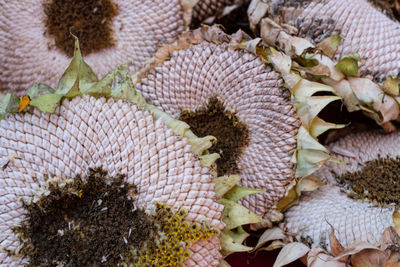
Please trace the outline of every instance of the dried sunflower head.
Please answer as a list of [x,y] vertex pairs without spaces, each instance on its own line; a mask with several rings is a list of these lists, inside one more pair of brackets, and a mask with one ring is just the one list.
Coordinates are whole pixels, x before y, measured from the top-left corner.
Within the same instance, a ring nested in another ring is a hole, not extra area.
[[0,43],[0,90],[7,91],[11,89],[20,94],[39,80],[53,87],[57,85],[58,79],[70,62],[73,52],[74,34],[82,41],[82,49],[87,61],[101,77],[114,68],[121,64],[127,63],[130,70],[136,70],[145,60],[153,55],[159,45],[173,40],[184,30],[190,19],[190,1],[169,0],[153,2],[147,1],[136,1],[98,0],[82,1],[37,0],[23,3],[16,1],[1,1],[0,6],[0,20],[1,28],[0,33],[3,37]]
[[328,37],[335,35],[339,35],[344,38],[340,44],[334,56],[336,60],[340,59],[351,53],[357,53],[361,56],[360,75],[372,75],[376,81],[381,82],[385,80],[388,75],[395,77],[399,76],[399,61],[400,57],[397,51],[400,44],[399,33],[399,21],[392,15],[392,10],[385,8],[385,5],[379,5],[379,1],[358,0],[354,1],[349,0],[343,1],[338,0],[318,1],[303,1],[281,0],[265,1],[253,0],[254,11],[251,18],[254,29],[261,26],[263,17],[268,13],[279,18],[281,22],[287,23],[295,27],[297,36],[307,38],[313,42],[318,43]]
[[337,158],[347,163],[342,165],[328,163],[315,173],[327,184],[314,192],[306,193],[301,198],[299,204],[289,209],[285,214],[285,225],[288,231],[297,235],[298,240],[307,241],[332,252],[332,244],[329,235],[333,230],[340,244],[346,247],[358,242],[367,242],[372,245],[380,243],[382,234],[387,227],[391,226],[395,227],[394,214],[395,208],[400,204],[399,192],[400,188],[399,165],[399,132],[386,135],[375,132],[365,132],[356,134],[352,134],[330,145],[329,148]]
[[[241,31],[230,37],[215,27],[204,27],[184,35],[174,43],[159,50],[153,60],[134,75],[137,90],[142,93],[146,100],[167,113],[188,123],[193,131],[200,136],[212,135],[216,137],[216,144],[209,149],[222,155],[217,161],[218,174],[240,174],[243,186],[265,190],[266,193],[246,197],[243,201],[245,206],[258,213],[264,215],[284,197],[295,182],[295,176],[304,177],[316,170],[329,156],[326,150],[312,137],[318,135],[323,127],[337,127],[330,125],[315,117],[327,103],[340,98],[334,96],[314,98],[313,93],[322,90],[334,91],[332,88],[308,81],[292,73],[290,69],[290,59],[270,48],[257,46],[257,40],[250,41]],[[297,79],[298,83],[292,93],[285,87],[283,76]]]
[[[241,190],[235,186],[238,176],[216,178],[207,166],[213,165],[218,155],[206,153],[213,137],[199,138],[194,135],[186,124],[173,118],[145,102],[142,96],[133,89],[129,73],[120,67],[98,81],[90,68],[82,59],[77,40],[73,60],[61,79],[57,91],[40,83],[28,90],[27,103],[10,93],[1,100],[2,114],[6,119],[0,122],[1,154],[3,164],[0,172],[4,207],[2,211],[2,241],[1,264],[28,263],[32,265],[50,261],[60,264],[71,261],[57,256],[70,254],[58,253],[51,244],[32,244],[31,240],[44,240],[32,237],[32,233],[52,234],[51,239],[66,236],[68,240],[58,249],[66,249],[64,245],[70,243],[71,255],[80,255],[89,248],[95,248],[94,258],[88,260],[114,263],[124,261],[130,263],[175,265],[182,261],[189,266],[216,266],[221,259],[220,247],[227,251],[252,249],[240,244],[246,233],[229,236],[230,230],[245,224],[259,222],[258,217],[236,203],[242,197],[229,189]],[[111,232],[101,245],[85,237],[96,231],[91,223],[87,224],[86,217],[105,221],[102,233]],[[39,211],[57,219],[60,224],[36,231],[38,224],[31,224]],[[125,221],[133,217],[142,222],[135,225],[118,224],[121,229],[118,244],[112,231],[105,227],[117,217]],[[39,248],[44,248],[48,245],[58,258],[49,259],[35,258]],[[107,217],[91,213],[95,207],[94,212],[115,212]],[[75,245],[78,238],[78,244],[90,244],[81,249]],[[120,207],[132,207],[131,211],[120,211]],[[125,247],[129,244],[128,250],[122,251],[113,248]],[[110,255],[101,255],[101,251],[109,251]],[[77,214],[90,214],[76,219]],[[56,229],[55,233],[48,233],[47,229]],[[83,264],[89,261],[77,261],[72,263]],[[117,201],[108,195],[118,196]],[[219,234],[225,225],[224,234]],[[140,227],[133,234],[132,229]],[[111,240],[112,244],[105,242]]]
[[[308,39],[297,36],[298,29],[288,24],[282,23],[282,19],[274,13],[280,13],[278,2],[266,2],[254,0],[250,5],[248,11],[252,26],[257,28],[263,41],[284,51],[292,57],[292,68],[311,80],[317,81],[334,88],[338,94],[342,96],[344,104],[349,112],[362,110],[366,114],[387,130],[392,132],[395,127],[390,121],[399,118],[399,108],[397,103],[399,99],[399,91],[398,78],[393,78],[389,72],[384,73],[387,77],[384,83],[379,82],[385,79],[373,79],[365,72],[363,55],[355,53],[345,54],[337,58],[341,60],[332,59],[340,50],[344,41],[353,39],[347,39],[345,35],[343,41],[340,35],[329,36],[318,43],[312,42]],[[320,8],[315,8],[316,12],[330,5],[342,5],[336,1],[321,1],[317,5],[327,5]],[[292,8],[298,4],[289,1],[281,9]],[[311,7],[318,3],[314,1],[305,1]],[[356,46],[352,45],[348,49],[355,49],[351,52],[358,52]],[[352,3],[341,8],[347,8],[355,3]],[[351,13],[339,13],[345,16]],[[350,24],[352,28],[357,24]],[[371,43],[367,41],[366,47]],[[298,9],[300,13],[304,9]],[[359,73],[359,63],[361,64],[360,69]]]
[[[86,96],[74,98],[72,101],[64,100],[54,114],[42,113],[36,109],[23,115],[9,116],[7,120],[1,121],[1,154],[2,160],[14,155],[14,159],[1,172],[1,181],[3,209],[1,214],[2,220],[2,246],[6,246],[9,251],[19,247],[19,241],[12,229],[20,224],[24,217],[24,207],[19,197],[31,197],[46,184],[47,175],[53,175],[62,178],[72,178],[79,174],[84,176],[90,167],[101,167],[113,176],[120,172],[126,175],[126,182],[137,187],[137,199],[134,204],[138,207],[145,207],[155,202],[161,202],[178,209],[183,208],[188,211],[185,221],[207,222],[212,228],[223,229],[221,218],[223,206],[217,202],[211,174],[191,152],[191,148],[185,139],[178,137],[160,121],[154,121],[149,111],[139,110],[136,106],[121,100],[117,101]],[[212,237],[213,241],[203,241],[193,245],[192,249],[195,253],[187,260],[190,265],[215,265],[220,258],[218,237]],[[3,251],[1,259],[2,264],[10,264],[20,262],[24,259],[10,257]]]

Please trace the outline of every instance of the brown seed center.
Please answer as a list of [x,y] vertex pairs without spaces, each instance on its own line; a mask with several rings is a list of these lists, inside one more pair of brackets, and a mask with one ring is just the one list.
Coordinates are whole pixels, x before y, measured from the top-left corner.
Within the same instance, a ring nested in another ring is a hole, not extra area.
[[63,0],[52,0],[51,2],[43,4],[44,11],[46,16],[45,25],[47,31],[55,40],[56,47],[72,58],[74,50],[74,39],[72,34],[78,37],[80,41],[82,54],[84,55],[104,49],[112,47],[115,43],[112,36],[113,32],[111,26],[112,19],[118,12],[118,6],[113,4],[111,0],[71,0],[67,1]]
[[195,134],[200,137],[211,135],[217,138],[217,143],[212,146],[208,151],[212,153],[219,153],[221,157],[217,161],[218,176],[229,174],[237,174],[240,172],[238,164],[239,159],[244,149],[249,144],[249,133],[247,125],[240,121],[236,115],[225,109],[224,104],[215,97],[211,97],[209,101],[208,105],[200,108],[193,112],[181,112],[179,119],[188,123]]
[[110,179],[105,172],[98,170],[92,170],[85,181],[78,176],[69,184],[62,188],[53,184],[49,188],[50,194],[34,203],[24,205],[27,212],[27,218],[20,227],[14,228],[15,232],[20,233],[23,253],[29,257],[29,266],[115,266],[125,258],[130,256],[130,245],[139,248],[151,237],[154,231],[152,222],[141,209],[136,209],[132,200],[128,195],[134,188],[123,182],[123,175]]
[[352,173],[350,172],[346,173],[340,177],[337,178],[346,184],[356,195],[355,198],[374,200],[381,204],[388,204],[393,203],[400,204],[399,194],[400,196],[400,157],[394,158],[379,158],[365,163],[361,170]]

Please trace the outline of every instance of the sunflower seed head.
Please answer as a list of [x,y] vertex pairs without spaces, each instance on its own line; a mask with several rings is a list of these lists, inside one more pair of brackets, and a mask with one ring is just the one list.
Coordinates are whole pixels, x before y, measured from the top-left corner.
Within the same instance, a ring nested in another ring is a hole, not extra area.
[[[59,78],[72,59],[58,48],[56,40],[46,28],[45,23],[47,17],[42,1],[36,0],[28,3],[12,2],[1,2],[0,15],[1,34],[7,37],[0,44],[0,56],[3,60],[0,69],[0,91],[6,91],[13,89],[18,94],[23,94],[27,88],[39,81],[47,84],[55,88]],[[132,71],[136,70],[145,60],[153,55],[160,44],[167,43],[175,39],[185,29],[185,23],[183,17],[186,13],[179,0],[166,0],[155,3],[143,1],[112,1],[117,7],[117,14],[106,23],[112,32],[110,37],[113,45],[112,47],[88,54],[86,60],[100,77],[117,66],[128,62],[128,68]],[[76,10],[69,11],[78,16],[83,8],[79,5],[75,5]],[[71,49],[73,49],[73,36],[63,32],[71,41]],[[72,28],[67,25],[66,30],[74,34],[75,23]],[[76,19],[78,24],[84,20]],[[96,11],[93,16],[100,15]],[[64,22],[71,21],[65,18]]]
[[[387,227],[395,225],[392,217],[395,207],[395,203],[389,204],[384,201],[377,201],[373,190],[376,186],[373,182],[379,182],[379,178],[384,179],[380,183],[386,183],[385,190],[395,190],[398,186],[396,177],[388,178],[391,172],[384,173],[371,180],[371,184],[363,190],[361,199],[357,192],[349,191],[349,186],[344,187],[349,181],[344,181],[340,178],[358,174],[363,181],[370,181],[362,178],[365,168],[372,164],[381,164],[375,166],[374,172],[379,171],[379,166],[387,166],[389,161],[386,157],[393,159],[399,156],[399,132],[384,134],[377,132],[367,131],[369,132],[353,133],[329,145],[334,157],[346,164],[328,162],[314,174],[328,184],[313,192],[306,193],[301,197],[298,205],[291,208],[285,213],[285,224],[289,232],[296,234],[299,239],[309,237],[316,244],[326,249],[330,248],[328,235],[332,226],[340,243],[345,247],[357,242],[363,241],[372,244],[379,243],[382,234]],[[390,197],[394,197],[399,194],[392,192]]]
[[[150,102],[160,109],[176,118],[180,115],[181,110],[195,110],[200,107],[208,105],[209,99],[216,96],[224,105],[227,110],[233,110],[240,121],[247,125],[249,133],[249,142],[238,162],[243,186],[267,190],[266,194],[258,194],[246,197],[243,201],[245,206],[260,214],[264,214],[284,196],[287,190],[286,186],[294,179],[295,168],[291,160],[292,155],[296,147],[296,139],[300,123],[295,110],[290,101],[290,92],[283,87],[283,83],[279,73],[273,70],[272,66],[266,65],[260,57],[240,49],[235,49],[231,47],[238,42],[237,36],[230,37],[217,28],[212,27],[199,29],[187,34],[171,45],[160,49],[155,58],[137,74],[137,79],[136,89]],[[229,43],[231,37],[233,41]]]
[[[326,38],[333,35],[339,35],[344,38],[337,48],[334,58],[337,60],[342,58],[351,53],[357,53],[361,56],[360,72],[361,76],[372,75],[378,83],[384,81],[388,75],[397,77],[399,73],[399,61],[400,57],[397,51],[400,44],[399,33],[399,22],[388,17],[386,13],[370,3],[375,1],[358,0],[354,1],[349,0],[343,1],[338,0],[330,1],[307,1],[275,0],[269,2],[264,10],[261,14],[254,9],[249,20],[253,22],[253,28],[256,30],[258,25],[262,24],[262,19],[270,15],[275,18],[279,17],[280,21],[294,26],[297,30],[298,36],[307,38],[316,43],[320,42]],[[261,6],[266,5],[263,0],[252,0],[252,6]]]
[[[24,217],[23,205],[18,199],[25,196],[31,196],[45,184],[47,176],[68,177],[86,173],[89,167],[103,167],[111,176],[120,173],[126,174],[128,183],[137,185],[138,189],[135,205],[144,207],[148,204],[158,201],[177,208],[184,208],[188,211],[187,220],[200,222],[204,220],[212,227],[222,229],[224,226],[220,219],[223,206],[216,202],[215,186],[212,182],[213,177],[192,153],[187,139],[178,137],[159,120],[155,121],[149,111],[143,111],[126,101],[101,98],[97,98],[86,96],[63,101],[61,106],[57,108],[54,114],[42,113],[35,109],[24,114],[10,115],[9,119],[0,121],[0,136],[1,140],[0,157],[5,158],[15,154],[15,160],[4,169],[0,171],[4,210],[0,215],[6,223],[2,225],[3,239],[1,245],[13,249],[18,248],[18,242],[10,227],[17,226]],[[219,251],[218,237],[213,237],[210,242],[199,242],[192,247],[193,255],[188,261],[195,265],[215,265],[219,259]],[[8,257],[6,253],[1,253],[2,264],[22,263],[25,259]]]

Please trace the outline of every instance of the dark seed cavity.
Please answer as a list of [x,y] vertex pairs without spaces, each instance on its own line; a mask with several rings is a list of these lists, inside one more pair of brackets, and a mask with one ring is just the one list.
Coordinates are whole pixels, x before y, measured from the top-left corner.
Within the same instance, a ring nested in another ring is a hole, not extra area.
[[392,158],[383,158],[379,157],[379,158],[365,163],[361,170],[351,173],[349,171],[337,179],[343,183],[352,191],[351,194],[354,198],[363,199],[374,200],[380,204],[392,204],[390,203],[400,204],[399,194],[400,196],[400,157]]
[[223,103],[216,97],[211,97],[209,101],[208,105],[200,108],[193,112],[188,112],[182,111],[179,120],[184,121],[190,125],[191,129],[197,136],[202,137],[209,135],[211,135],[217,138],[217,143],[212,146],[209,150],[210,153],[220,153],[221,158],[216,161],[218,176],[230,174],[238,174],[240,171],[238,164],[239,159],[244,149],[249,144],[249,133],[247,125],[240,121],[236,115],[226,110]]
[[67,56],[72,57],[74,50],[74,39],[72,34],[79,38],[82,54],[85,55],[107,48],[113,47],[115,43],[112,36],[113,32],[111,27],[112,19],[118,14],[118,6],[114,4],[111,0],[71,0],[67,1],[61,0],[54,0],[43,4],[44,11],[46,16],[45,25],[47,33],[55,39],[55,44],[57,48],[64,52]]

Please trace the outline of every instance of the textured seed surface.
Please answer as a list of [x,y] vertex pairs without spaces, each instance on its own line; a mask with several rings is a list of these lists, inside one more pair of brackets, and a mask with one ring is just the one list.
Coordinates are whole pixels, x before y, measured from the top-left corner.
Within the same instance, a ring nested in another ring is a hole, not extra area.
[[266,65],[256,56],[247,52],[235,50],[224,43],[218,45],[204,41],[187,49],[174,51],[169,60],[152,68],[136,87],[149,102],[175,117],[179,117],[181,109],[194,110],[207,104],[210,97],[217,96],[229,110],[234,111],[239,120],[248,126],[249,134],[249,142],[238,162],[243,186],[266,190],[266,194],[258,194],[244,198],[243,205],[260,214],[264,214],[283,197],[286,191],[286,187],[294,178],[295,171],[291,159],[293,153],[296,148],[296,136],[300,123],[295,110],[289,99],[289,92],[283,88],[279,74]]
[[280,4],[276,6],[277,12],[281,13],[285,22],[293,23],[299,30],[299,35],[303,37],[308,37],[317,42],[321,41],[325,38],[335,34],[338,34],[344,38],[339,46],[335,56],[337,60],[350,53],[358,53],[362,59],[360,66],[360,72],[363,76],[368,74],[373,75],[376,80],[381,81],[385,79],[388,75],[398,76],[400,69],[400,23],[390,18],[383,13],[366,0],[323,0],[305,1],[301,4],[294,4],[298,1],[285,0],[287,1],[279,1],[287,4]]
[[[0,90],[4,91],[12,89],[16,92],[21,94],[36,82],[46,83],[54,88],[62,74],[72,59],[57,47],[55,38],[46,29],[45,25],[46,17],[43,6],[43,1],[35,0],[26,2],[14,1],[0,1]],[[143,0],[117,1],[113,3],[118,6],[118,14],[112,18],[111,28],[114,46],[86,56],[85,60],[93,69],[95,73],[101,77],[120,64],[128,63],[129,70],[134,71],[148,58],[154,54],[158,46],[171,41],[179,35],[184,29],[183,13],[182,8],[178,0],[147,1]]]
[[[11,228],[19,224],[24,217],[24,210],[21,203],[18,199],[23,196],[32,196],[44,183],[47,175],[62,177],[74,177],[79,174],[85,175],[89,168],[102,167],[112,176],[119,173],[126,175],[128,183],[137,185],[138,191],[135,205],[142,206],[158,201],[176,208],[184,208],[188,211],[187,220],[201,222],[204,218],[211,227],[222,229],[223,224],[220,220],[223,206],[216,202],[215,185],[211,182],[212,176],[207,168],[201,166],[199,161],[192,153],[186,139],[178,137],[160,121],[154,121],[149,112],[140,110],[134,105],[121,101],[107,100],[103,98],[97,99],[86,96],[82,98],[75,98],[71,101],[64,100],[54,114],[41,113],[36,109],[32,112],[10,116],[7,120],[0,121],[0,158],[4,165],[11,155],[16,158],[4,168],[0,169],[0,199],[2,206],[0,213],[0,234],[1,246],[7,246],[11,249],[18,247],[19,243]],[[215,237],[208,241],[201,241],[190,247],[194,254],[186,261],[189,266],[205,266],[219,264],[219,238]],[[24,259],[7,257],[7,253],[0,253],[0,264],[23,264]]]
[[200,26],[201,22],[210,17],[216,15],[216,13],[222,11],[222,9],[226,6],[234,4],[237,0],[199,0],[196,4],[193,9],[192,18],[192,27],[195,28],[199,26]]
[[330,250],[329,237],[331,230],[330,224],[334,228],[335,234],[341,244],[345,247],[354,243],[362,241],[374,244],[379,243],[382,234],[386,227],[393,226],[392,215],[394,209],[375,207],[369,203],[362,203],[348,197],[346,193],[342,193],[339,187],[330,185],[321,188],[314,192],[307,192],[302,196],[299,204],[289,209],[285,214],[285,223],[289,232],[294,233],[299,240],[310,240],[323,248]]
[[[329,149],[334,157],[346,162],[346,165],[328,162],[314,174],[328,184],[314,192],[306,193],[302,196],[299,204],[289,209],[285,214],[285,221],[289,231],[295,233],[300,237],[311,237],[314,243],[323,244],[329,248],[328,234],[330,233],[330,223],[334,228],[337,236],[342,245],[346,246],[358,241],[366,241],[373,244],[378,242],[385,228],[393,225],[392,214],[394,209],[387,206],[381,206],[366,199],[362,202],[350,197],[347,192],[341,192],[342,187],[337,184],[336,177],[341,176],[349,172],[361,171],[367,162],[382,157],[396,158],[400,153],[400,131],[387,135],[376,132],[365,132],[349,135],[329,145]],[[381,176],[376,178],[385,179]],[[364,179],[361,175],[360,179]]]

